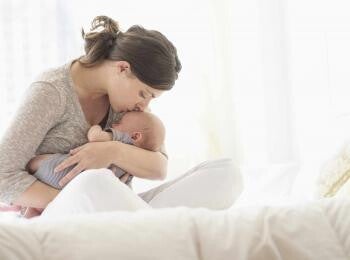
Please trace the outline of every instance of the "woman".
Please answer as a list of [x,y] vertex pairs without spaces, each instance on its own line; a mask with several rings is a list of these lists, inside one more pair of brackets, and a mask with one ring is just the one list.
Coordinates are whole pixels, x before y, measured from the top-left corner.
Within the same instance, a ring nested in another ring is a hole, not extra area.
[[[166,177],[167,158],[163,148],[158,152],[153,152],[118,142],[103,142],[87,143],[87,132],[92,125],[98,124],[102,127],[108,127],[121,116],[124,111],[144,111],[151,100],[160,96],[163,92],[171,89],[181,69],[181,64],[178,58],[176,49],[170,41],[158,31],[147,30],[139,26],[133,26],[123,33],[119,29],[117,22],[105,16],[98,16],[93,20],[91,31],[86,34],[82,32],[85,43],[85,55],[61,67],[44,72],[31,86],[22,105],[4,136],[0,145],[0,202],[26,207],[45,208],[52,201],[55,214],[72,202],[71,208],[77,209],[77,205],[84,205],[78,194],[91,193],[90,200],[86,205],[94,205],[88,209],[83,207],[80,211],[97,211],[121,209],[148,208],[148,205],[117,179],[106,168],[111,164],[115,164],[130,174],[140,178],[162,180]],[[26,171],[26,165],[36,154],[71,153],[70,157],[55,169],[59,171],[71,165],[77,164],[64,179],[64,185],[74,178],[62,191],[58,199],[54,200],[59,191],[39,181]],[[143,193],[143,198],[148,201],[155,195]],[[127,176],[121,180],[126,181]],[[101,169],[86,171],[90,169]]]

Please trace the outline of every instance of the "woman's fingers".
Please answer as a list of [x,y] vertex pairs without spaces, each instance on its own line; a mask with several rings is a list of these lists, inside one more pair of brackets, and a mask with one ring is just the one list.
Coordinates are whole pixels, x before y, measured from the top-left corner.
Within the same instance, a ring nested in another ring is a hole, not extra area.
[[79,164],[77,165],[59,181],[59,185],[62,187],[64,186],[80,173],[85,170],[85,167],[81,165],[83,164]]
[[69,153],[71,154],[69,155],[73,155],[80,151],[83,147],[84,146],[81,146],[74,149],[71,149]]
[[68,167],[78,163],[80,160],[81,159],[77,157],[79,156],[71,156],[69,157],[62,162],[54,169],[54,173],[60,172],[61,171]]

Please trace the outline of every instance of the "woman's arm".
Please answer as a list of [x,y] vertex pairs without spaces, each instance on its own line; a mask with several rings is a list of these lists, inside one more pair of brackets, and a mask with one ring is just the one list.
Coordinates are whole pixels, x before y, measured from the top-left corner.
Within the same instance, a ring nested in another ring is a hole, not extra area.
[[72,165],[76,165],[65,177],[61,179],[60,184],[63,186],[84,170],[90,169],[107,168],[109,165],[114,164],[121,168],[130,174],[137,177],[154,180],[161,180],[165,179],[167,170],[167,158],[162,153],[145,150],[132,145],[125,144],[118,141],[109,141],[107,142],[96,142],[88,143],[72,150],[70,155],[72,155],[55,168],[55,172],[58,172]]
[[[164,158],[164,154],[151,152],[152,153],[147,153],[147,150],[141,149],[129,149],[130,145],[120,146],[121,142],[117,142],[111,153],[117,155],[115,158],[112,158],[113,164],[117,165],[123,169],[130,174],[141,178],[155,179],[159,179],[161,180],[165,179],[166,174],[167,162],[167,158]],[[88,138],[89,142],[94,142],[109,141],[113,140],[112,133],[101,130],[103,129],[98,125],[96,125],[91,127],[88,133]],[[134,158],[131,161],[130,158]]]
[[39,181],[36,181],[27,189],[14,201],[13,202],[14,205],[19,205],[27,207],[44,208],[58,195],[59,191],[59,190],[53,188]]
[[40,182],[26,171],[26,166],[29,160],[33,157],[49,130],[57,124],[64,111],[64,105],[62,102],[60,94],[55,87],[45,82],[35,82],[26,92],[24,98],[11,123],[0,141],[0,201],[9,204],[11,203],[22,206],[37,207],[45,207],[53,198],[58,192],[47,185]]
[[149,179],[154,180],[165,180],[167,173],[167,164],[168,160],[162,153],[150,151],[143,149],[130,145],[119,142],[113,142],[113,145],[111,149],[114,156],[113,159],[113,163],[132,175],[141,178]]
[[[111,153],[119,155],[112,159],[113,164],[117,165],[122,168],[127,172],[132,175],[142,178],[161,180],[165,179],[166,173],[167,164],[167,160],[163,154],[151,152],[152,153],[147,153],[147,150],[141,149],[129,149],[130,145],[122,146],[117,145],[121,142],[118,142],[114,148],[116,150]],[[88,133],[88,138],[89,142],[109,141],[113,140],[112,133],[101,130],[103,129],[98,125],[96,125],[91,127]],[[133,158],[132,162],[127,158]],[[164,147],[162,147],[163,153],[164,151]],[[134,171],[136,175],[132,174]],[[120,166],[124,164],[124,167]],[[141,158],[141,160],[137,159]],[[162,160],[166,159],[165,161]]]

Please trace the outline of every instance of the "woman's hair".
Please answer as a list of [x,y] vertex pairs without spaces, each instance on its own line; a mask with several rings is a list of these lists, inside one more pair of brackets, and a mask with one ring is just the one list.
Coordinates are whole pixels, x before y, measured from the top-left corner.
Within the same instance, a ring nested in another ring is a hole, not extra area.
[[171,89],[175,82],[181,69],[181,64],[178,58],[176,49],[172,43],[162,34],[158,31],[145,29],[141,26],[137,25],[132,26],[125,32],[120,31],[118,23],[112,19],[106,16],[98,16],[93,19],[90,32],[86,33],[82,30],[82,36],[85,41],[85,55],[81,56],[78,60],[84,67],[91,67],[101,62],[106,59],[117,61],[126,61],[130,64],[132,73],[142,82],[156,89],[163,90],[167,90]]

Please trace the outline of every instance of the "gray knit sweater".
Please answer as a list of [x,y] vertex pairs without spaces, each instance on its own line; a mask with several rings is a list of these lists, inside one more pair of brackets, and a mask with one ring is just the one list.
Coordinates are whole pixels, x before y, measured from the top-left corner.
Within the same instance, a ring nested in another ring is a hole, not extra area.
[[[78,97],[73,88],[73,83],[70,73],[71,61],[63,66],[49,70],[41,74],[31,85],[27,90],[21,105],[0,141],[0,202],[11,203],[36,181],[36,178],[28,173],[25,168],[29,160],[36,155],[42,154],[67,153],[71,149],[81,145],[87,142],[87,133],[91,125],[87,122],[79,102]],[[111,123],[119,119],[121,116],[110,109],[105,129],[111,127]]]

